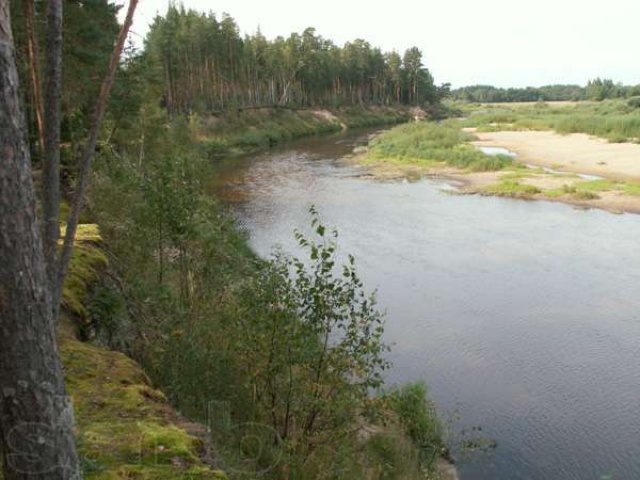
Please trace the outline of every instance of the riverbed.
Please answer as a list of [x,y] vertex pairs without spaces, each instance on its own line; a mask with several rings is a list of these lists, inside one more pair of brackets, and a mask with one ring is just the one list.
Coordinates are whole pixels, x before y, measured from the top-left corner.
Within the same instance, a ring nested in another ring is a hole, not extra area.
[[597,210],[578,210],[569,205],[542,201],[531,202],[493,197],[453,195],[447,182],[431,180],[380,182],[363,175],[366,171],[343,160],[355,145],[365,143],[369,132],[305,140],[265,154],[219,162],[216,191],[227,202],[258,253],[267,257],[276,244],[297,255],[293,230],[309,224],[308,207],[315,205],[326,223],[339,229],[340,252],[354,254],[367,289],[377,289],[380,304],[387,312],[385,339],[392,345],[390,383],[425,380],[443,418],[450,423],[452,444],[465,438],[461,431],[480,426],[473,434],[498,443],[490,452],[470,457],[454,448],[462,480],[514,479],[640,479],[640,265],[640,216],[616,215]]

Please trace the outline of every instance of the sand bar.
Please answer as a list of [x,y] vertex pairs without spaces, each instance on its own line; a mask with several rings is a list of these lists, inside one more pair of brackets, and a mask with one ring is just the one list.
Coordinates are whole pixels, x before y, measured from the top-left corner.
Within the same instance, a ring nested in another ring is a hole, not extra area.
[[478,139],[474,144],[478,146],[490,146],[503,147],[516,153],[519,161],[562,171],[595,175],[618,180],[631,180],[640,181],[640,144],[626,143],[609,143],[605,140],[584,134],[561,135],[551,131],[501,131],[499,132],[474,132]]

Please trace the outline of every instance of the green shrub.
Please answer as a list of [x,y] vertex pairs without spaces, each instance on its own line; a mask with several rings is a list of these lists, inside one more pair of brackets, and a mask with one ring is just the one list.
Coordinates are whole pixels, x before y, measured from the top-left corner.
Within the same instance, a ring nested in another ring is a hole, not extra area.
[[443,438],[443,428],[432,402],[428,400],[426,384],[419,382],[405,385],[389,392],[386,396],[392,411],[396,414],[405,431],[419,452],[420,463],[426,467],[431,468],[438,457],[447,455],[448,451]]
[[467,143],[472,137],[468,134],[462,131],[456,123],[446,122],[439,123],[429,122],[417,122],[398,126],[380,135],[371,141],[367,157],[370,160],[387,160],[391,159],[411,163],[442,162],[452,166],[473,171],[489,171],[502,169],[512,164],[511,157],[504,155],[491,156],[484,153]]

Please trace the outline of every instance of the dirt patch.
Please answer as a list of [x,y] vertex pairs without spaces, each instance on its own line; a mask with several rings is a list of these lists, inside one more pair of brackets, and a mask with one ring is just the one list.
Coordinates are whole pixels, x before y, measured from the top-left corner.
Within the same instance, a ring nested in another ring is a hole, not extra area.
[[346,130],[347,126],[337,117],[331,112],[327,110],[313,110],[312,113],[316,116],[322,119],[330,122],[339,123],[341,126],[342,130]]

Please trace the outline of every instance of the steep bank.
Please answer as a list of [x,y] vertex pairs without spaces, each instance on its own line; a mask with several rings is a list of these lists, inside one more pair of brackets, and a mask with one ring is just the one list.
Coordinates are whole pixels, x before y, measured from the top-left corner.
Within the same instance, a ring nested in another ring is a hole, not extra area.
[[220,154],[239,153],[267,148],[288,141],[306,136],[335,132],[343,130],[396,124],[409,120],[412,114],[408,107],[389,107],[364,106],[351,108],[317,109],[266,108],[231,110],[221,114],[204,117],[191,116],[190,125],[197,140],[209,154]]
[[77,437],[84,478],[91,479],[222,479],[227,477],[221,472],[215,470],[204,462],[206,429],[183,418],[170,406],[164,394],[152,386],[148,378],[136,362],[122,353],[78,340],[77,332],[83,332],[92,321],[93,307],[89,292],[108,267],[107,257],[99,246],[101,239],[96,225],[80,225],[74,253],[64,292],[64,311],[59,332],[59,341],[68,391],[73,400],[77,429]]

